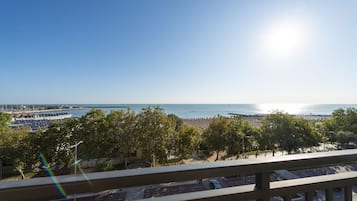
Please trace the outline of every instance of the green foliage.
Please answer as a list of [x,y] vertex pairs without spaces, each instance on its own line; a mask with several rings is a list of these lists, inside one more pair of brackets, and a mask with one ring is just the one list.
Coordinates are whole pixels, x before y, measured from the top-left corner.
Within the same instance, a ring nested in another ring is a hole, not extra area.
[[[11,115],[0,112],[0,158],[9,164],[13,164],[22,175],[24,170],[34,165],[39,165],[38,153],[42,152],[52,169],[69,168],[74,156],[74,149],[69,147],[80,141],[84,141],[78,148],[78,156],[87,159],[93,159],[116,156],[121,153],[124,157],[126,165],[130,154],[136,151],[142,151],[144,159],[150,159],[155,165],[155,159],[164,164],[170,154],[177,156],[181,159],[188,157],[199,148],[206,151],[205,155],[215,151],[218,159],[220,151],[225,151],[229,154],[240,154],[243,149],[243,141],[245,152],[269,149],[274,149],[278,146],[289,152],[302,148],[318,145],[322,137],[326,137],[333,141],[335,140],[343,145],[351,143],[357,143],[357,110],[352,108],[346,109],[339,109],[334,112],[331,118],[313,127],[312,122],[283,113],[276,113],[265,116],[262,121],[262,126],[258,128],[253,127],[249,122],[245,121],[240,117],[230,118],[219,116],[213,119],[202,135],[197,128],[188,126],[178,117],[172,114],[166,115],[160,107],[146,107],[138,114],[133,113],[130,109],[126,111],[112,111],[106,116],[103,111],[94,109],[79,119],[70,119],[61,123],[52,123],[47,129],[29,135],[27,127],[12,131],[8,126],[11,120]],[[98,166],[99,170],[110,170],[114,168],[106,163]]]
[[142,112],[137,115],[137,122],[135,131],[139,137],[138,138],[141,147],[144,155],[147,159],[152,158],[153,165],[155,165],[155,159],[157,159],[161,162],[165,162],[167,159],[168,151],[170,143],[170,139],[175,133],[173,122],[169,120],[167,116],[160,107],[147,107],[142,110]]
[[104,162],[97,164],[96,169],[95,167],[96,172],[109,171],[115,170],[115,168],[112,163],[108,162]]
[[306,120],[302,118],[298,118],[288,114],[279,112],[271,114],[264,117],[262,121],[263,142],[268,149],[275,149],[275,146],[280,146],[284,150],[285,150],[289,153],[295,151],[299,148],[309,147],[311,146],[318,145],[319,141],[321,140],[311,124]]
[[176,149],[174,154],[178,156],[182,159],[186,158],[188,156],[198,149],[198,147],[200,140],[200,133],[198,129],[199,128],[182,125],[181,125],[178,131],[175,136],[175,143]]
[[227,153],[230,154],[238,154],[240,153],[242,144],[241,143],[244,135],[242,132],[242,126],[243,122],[241,118],[237,117],[232,120],[230,120],[225,134],[225,144],[227,148]]
[[28,134],[28,127],[24,127],[16,130],[10,130],[6,133],[2,133],[0,140],[0,157],[4,162],[8,164],[12,164],[21,175],[23,179],[25,178],[24,171],[26,168],[30,168],[35,163],[36,153],[31,147],[30,138]]
[[179,130],[183,124],[184,123],[183,120],[176,115],[172,114],[168,114],[170,115],[167,115],[168,119],[175,125],[175,131],[179,131]]
[[337,133],[336,140],[343,146],[341,147],[345,147],[350,143],[357,143],[357,136],[353,133],[349,131],[340,131]]
[[[35,150],[44,154],[50,164],[55,168],[62,168],[69,167],[72,160],[73,162],[74,149],[69,146],[83,140],[83,144],[78,147],[78,156],[85,159],[92,159],[117,156],[119,152],[124,156],[126,166],[130,154],[136,151],[141,151],[146,159],[153,159],[157,158],[159,162],[164,162],[167,158],[169,151],[178,146],[179,141],[175,141],[177,138],[179,130],[183,129],[182,134],[188,134],[197,135],[197,130],[184,127],[181,119],[174,115],[166,115],[160,107],[149,107],[143,109],[142,112],[136,115],[130,109],[126,111],[113,111],[106,115],[100,110],[92,110],[79,119],[71,119],[62,123],[52,124],[45,132],[38,132],[32,136],[31,140]],[[184,156],[197,145],[197,139],[193,137],[191,144],[184,142],[185,146],[181,146],[180,153]]]
[[336,131],[349,131],[353,133],[357,133],[357,110],[354,108],[348,108],[346,109],[338,109],[334,111],[332,115],[332,119],[334,120],[335,126]]
[[130,154],[131,153],[139,149],[139,145],[138,138],[136,130],[136,116],[129,108],[126,112],[120,111],[113,111],[109,114],[107,116],[105,120],[105,127],[109,138],[108,140],[112,142],[112,155],[114,155],[118,152],[123,154],[125,158],[125,167],[127,167],[127,160]]
[[85,159],[95,158],[112,157],[112,145],[111,141],[107,141],[109,137],[107,132],[105,132],[105,115],[103,111],[98,109],[93,109],[84,116],[80,118],[79,136],[77,137],[84,142],[78,149],[79,151]]
[[261,134],[260,129],[254,128],[249,122],[245,121],[240,117],[230,118],[219,116],[210,123],[208,128],[204,131],[203,136],[204,144],[207,146],[209,151],[216,151],[216,160],[218,160],[218,156],[220,151],[226,150],[228,154],[235,154],[239,155],[243,150],[243,146],[245,151],[255,150],[259,148],[259,144],[257,140]]
[[259,141],[257,141],[261,138],[262,134],[261,130],[262,129],[253,127],[249,122],[245,121],[243,121],[242,124],[241,132],[245,138],[245,150],[248,151],[255,151],[259,149],[261,147]]
[[356,143],[357,129],[357,109],[353,108],[341,109],[343,108],[335,110],[332,114],[332,118],[323,121],[321,128],[322,134],[330,139],[331,142],[336,141],[344,145],[344,144],[349,143],[345,141],[348,140],[352,143]]
[[[261,132],[260,129],[253,127],[249,122],[245,121],[243,121],[241,117],[237,117],[232,120],[233,125],[234,124],[235,124],[234,128],[238,135],[238,141],[236,143],[235,147],[237,147],[238,155],[243,149],[243,141],[244,143],[244,150],[246,151],[250,151],[259,149],[259,144],[258,140],[261,136]],[[227,139],[228,143],[237,139],[237,138],[229,138]]]
[[57,124],[59,123],[52,123],[49,127],[45,132],[39,131],[35,133],[30,135],[30,138],[33,149],[37,154],[42,153],[46,159],[50,167],[54,169],[62,169],[62,168],[66,169],[68,165],[70,158],[70,147],[69,147],[71,143],[70,138],[70,134],[71,129],[67,127],[72,120],[66,121],[68,122]]
[[[227,153],[230,154],[235,154],[239,155],[242,152],[243,148],[243,137],[244,139],[244,147],[248,147],[245,145],[249,144],[249,141],[247,141],[247,136],[251,135],[249,134],[251,133],[247,132],[250,125],[248,122],[243,121],[241,117],[238,116],[230,120],[226,134],[226,138],[225,143],[227,147]],[[243,129],[245,125],[247,129]]]
[[224,151],[226,147],[227,137],[226,137],[228,129],[230,123],[230,119],[226,117],[221,116],[217,116],[219,117],[213,119],[210,123],[208,127],[203,133],[203,139],[208,147],[209,151],[216,151],[216,160],[218,160],[219,154],[220,151]]
[[9,126],[11,119],[11,115],[9,114],[0,112],[0,135],[4,134],[10,130],[8,126]]

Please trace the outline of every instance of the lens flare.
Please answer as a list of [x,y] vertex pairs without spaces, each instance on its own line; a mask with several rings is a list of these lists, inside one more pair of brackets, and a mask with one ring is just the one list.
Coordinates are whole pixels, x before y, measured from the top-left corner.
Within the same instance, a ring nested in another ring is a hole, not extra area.
[[52,170],[51,170],[45,157],[42,153],[38,154],[40,155],[40,159],[42,163],[42,164],[45,168],[47,173],[51,179],[52,181],[55,185],[57,189],[63,197],[67,199],[68,196],[57,179]]
[[92,188],[92,183],[87,176],[81,167],[79,165],[77,166],[79,171],[80,171],[83,176],[87,181]]
[[[70,165],[75,167],[73,168],[77,168],[77,170],[79,170],[83,176],[88,182],[92,187],[92,183],[87,176],[81,167],[80,161],[81,163],[82,159],[77,159],[79,160],[75,161]],[[71,154],[71,155],[73,159],[75,158],[73,154]]]

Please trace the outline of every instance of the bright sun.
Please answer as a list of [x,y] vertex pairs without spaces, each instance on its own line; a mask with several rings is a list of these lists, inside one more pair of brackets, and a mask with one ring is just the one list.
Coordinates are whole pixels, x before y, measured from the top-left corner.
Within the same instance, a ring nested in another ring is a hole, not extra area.
[[265,32],[263,36],[263,47],[266,55],[274,59],[284,59],[289,58],[297,54],[300,49],[305,46],[306,38],[306,31],[305,27],[300,24],[296,22],[279,22],[281,23],[272,24]]

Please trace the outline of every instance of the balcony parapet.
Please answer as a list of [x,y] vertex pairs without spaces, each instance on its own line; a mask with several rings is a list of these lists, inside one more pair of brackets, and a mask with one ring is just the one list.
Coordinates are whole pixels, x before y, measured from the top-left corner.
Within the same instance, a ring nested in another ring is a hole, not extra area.
[[[197,200],[223,200],[229,195],[239,196],[244,199],[269,200],[269,196],[280,195],[287,196],[287,201],[290,194],[294,192],[298,192],[309,193],[305,196],[309,198],[314,189],[324,188],[329,196],[332,187],[341,186],[345,188],[345,193],[352,193],[352,185],[357,183],[357,175],[353,172],[343,174],[329,175],[274,182],[269,181],[270,174],[276,170],[287,169],[299,169],[349,163],[357,161],[357,150],[346,150],[342,151],[324,152],[306,154],[290,155],[282,157],[270,158],[227,161],[221,161],[208,163],[170,166],[153,168],[136,169],[94,173],[89,173],[85,175],[68,175],[55,177],[58,182],[67,194],[76,194],[90,192],[97,192],[108,189],[123,188],[172,182],[176,182],[226,176],[256,174],[256,184],[252,185],[240,186],[211,191],[205,191],[175,195],[169,200],[195,200],[194,197],[200,195],[205,196]],[[61,195],[54,184],[53,178],[47,177],[18,181],[0,182],[0,198],[6,200],[44,200],[61,198]],[[352,197],[346,194],[345,198]],[[212,199],[209,196],[214,193]],[[326,188],[322,186],[326,184]],[[159,200],[164,198],[156,198]]]

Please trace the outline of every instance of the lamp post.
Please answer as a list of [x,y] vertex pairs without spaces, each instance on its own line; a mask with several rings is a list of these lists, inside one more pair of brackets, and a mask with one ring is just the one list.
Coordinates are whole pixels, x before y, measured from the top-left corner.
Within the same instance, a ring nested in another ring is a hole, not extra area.
[[245,157],[245,153],[244,146],[245,148],[244,142],[245,134],[242,139],[242,146],[243,160]]
[[74,168],[74,173],[76,176],[77,168],[77,162],[78,164],[77,157],[78,147],[82,142],[83,144],[83,141],[79,141],[79,142],[69,147],[71,148],[75,148],[75,157],[74,164],[75,170]]
[[246,158],[245,151],[245,138],[249,138],[249,136],[244,135],[242,139],[242,150],[243,158],[245,159]]
[[324,136],[322,137],[323,143],[323,151],[326,152],[326,140],[327,140],[326,136]]

